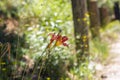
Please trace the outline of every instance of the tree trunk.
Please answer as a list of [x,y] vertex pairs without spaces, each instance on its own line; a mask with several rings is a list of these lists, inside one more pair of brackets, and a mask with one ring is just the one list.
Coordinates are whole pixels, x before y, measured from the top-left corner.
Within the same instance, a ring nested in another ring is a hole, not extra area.
[[120,13],[119,2],[118,1],[114,3],[114,10],[115,18],[116,20],[120,20]]
[[95,38],[95,37],[99,37],[99,32],[100,24],[99,11],[97,4],[97,1],[95,0],[88,0],[88,8],[90,16],[90,28],[92,33],[92,37]]
[[76,49],[78,56],[77,54],[78,60],[78,62],[85,60],[85,57],[87,57],[89,53],[89,49],[88,40],[89,42],[88,37],[88,27],[87,23],[88,23],[87,19],[88,19],[87,9],[86,0],[72,0],[72,7],[73,13],[74,27],[75,38],[76,44]]
[[110,22],[109,11],[108,13],[108,8],[104,6],[103,5],[100,9],[99,7],[100,14],[100,18],[101,26],[103,26],[109,23]]

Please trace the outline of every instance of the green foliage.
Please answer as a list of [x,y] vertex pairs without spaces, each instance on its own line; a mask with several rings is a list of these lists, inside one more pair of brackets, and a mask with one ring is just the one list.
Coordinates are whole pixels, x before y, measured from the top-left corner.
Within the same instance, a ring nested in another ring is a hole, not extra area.
[[100,40],[96,38],[97,39],[92,40],[90,43],[90,47],[91,59],[92,59],[96,61],[103,62],[103,60],[105,60],[107,58],[108,54],[108,46],[107,48],[108,44],[106,42],[102,41],[100,41]]
[[[111,33],[115,33],[120,31],[119,26],[120,25],[119,21],[116,20],[116,21],[111,22],[103,28],[101,28],[101,32],[105,34],[106,33],[111,34]],[[108,33],[108,32],[109,32],[110,33]]]
[[[44,77],[46,76],[46,77],[50,77],[52,79],[57,79],[64,78],[65,80],[67,67],[70,65],[70,58],[72,58],[71,53],[69,53],[65,50],[63,49],[65,48],[55,48],[52,52],[50,56],[48,58],[45,64],[46,64],[46,68],[44,74],[43,73]],[[45,75],[47,74],[47,76]]]
[[[105,42],[107,39],[107,42],[111,42],[113,39],[113,41],[118,37],[117,34],[118,34],[120,30],[119,25],[120,25],[119,21],[115,21],[111,22],[103,28],[101,28],[100,32],[101,30],[101,37],[104,37]],[[112,34],[112,35],[111,36],[111,34]]]
[[120,0],[103,0],[105,1],[98,0],[98,5],[99,7],[104,6],[106,6],[110,8],[113,8],[114,4],[114,2],[118,1]]
[[94,72],[88,68],[89,64],[89,63],[90,62],[86,61],[84,62],[79,65],[75,64],[77,63],[74,64],[73,69],[72,68],[70,72],[71,72],[72,75],[73,73],[73,79],[78,80],[93,80],[93,74]]

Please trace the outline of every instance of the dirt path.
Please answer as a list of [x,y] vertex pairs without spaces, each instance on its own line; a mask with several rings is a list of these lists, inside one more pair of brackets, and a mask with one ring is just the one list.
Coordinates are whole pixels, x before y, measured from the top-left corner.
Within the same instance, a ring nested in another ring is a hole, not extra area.
[[120,80],[120,35],[117,40],[116,39],[116,43],[115,41],[114,43],[110,45],[110,51],[109,60],[108,58],[107,62],[102,71],[101,78],[101,80]]

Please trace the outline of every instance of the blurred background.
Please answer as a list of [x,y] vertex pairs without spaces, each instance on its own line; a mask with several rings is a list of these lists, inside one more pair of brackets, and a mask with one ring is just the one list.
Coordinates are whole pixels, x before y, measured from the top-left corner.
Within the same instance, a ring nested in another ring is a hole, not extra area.
[[[108,45],[116,39],[120,30],[120,1],[118,0],[80,0],[0,0],[0,80],[97,80],[95,74],[96,76],[96,64],[98,63],[102,64],[105,63],[105,59],[108,57],[109,49]],[[54,46],[48,49],[47,47],[50,43],[51,35],[50,37],[49,33],[53,33],[57,34],[61,31],[60,35],[68,37],[67,44],[70,46],[68,47],[62,45],[58,46]]]

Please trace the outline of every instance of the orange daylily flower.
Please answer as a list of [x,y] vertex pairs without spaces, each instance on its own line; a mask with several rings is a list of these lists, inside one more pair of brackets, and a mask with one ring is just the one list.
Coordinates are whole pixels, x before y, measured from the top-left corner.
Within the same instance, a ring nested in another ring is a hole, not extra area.
[[68,39],[68,37],[66,36],[62,36],[59,34],[56,35],[55,33],[52,33],[48,35],[52,35],[51,40],[50,38],[50,42],[48,46],[49,48],[53,42],[54,41],[56,41],[55,46],[64,45],[62,46],[67,46],[68,48],[68,44],[66,43],[65,43]]

